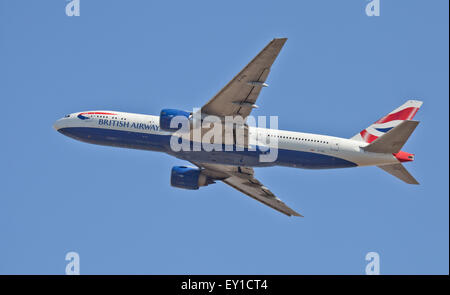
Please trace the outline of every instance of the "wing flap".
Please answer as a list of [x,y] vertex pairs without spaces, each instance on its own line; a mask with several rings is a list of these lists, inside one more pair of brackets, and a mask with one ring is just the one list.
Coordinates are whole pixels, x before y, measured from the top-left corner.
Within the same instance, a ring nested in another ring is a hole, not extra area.
[[236,176],[233,176],[221,181],[227,184],[239,191],[256,200],[272,208],[288,216],[295,216],[304,217],[286,205],[286,204],[276,197],[274,195],[270,190],[261,186],[255,187],[246,185],[247,180],[240,178]]
[[248,167],[241,167],[216,164],[198,163],[194,163],[195,165],[204,169],[204,173],[212,178],[219,176],[221,177],[215,179],[220,180],[248,196],[282,213],[288,216],[297,216],[304,217],[289,207],[277,197],[257,179],[253,176],[254,172],[252,168]]

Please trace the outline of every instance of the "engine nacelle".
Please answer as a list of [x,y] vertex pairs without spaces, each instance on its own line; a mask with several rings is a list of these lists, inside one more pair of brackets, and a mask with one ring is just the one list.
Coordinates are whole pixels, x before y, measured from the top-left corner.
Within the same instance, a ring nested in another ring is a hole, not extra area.
[[190,113],[185,111],[174,109],[162,109],[160,115],[160,129],[166,131],[175,131],[179,130],[182,126],[179,122],[177,127],[171,127],[171,122],[173,118],[180,116],[189,119],[190,115]]
[[201,169],[197,168],[182,166],[173,166],[171,173],[171,186],[180,188],[184,189],[197,190],[201,186],[206,186],[210,184],[214,183],[214,181],[203,173]]

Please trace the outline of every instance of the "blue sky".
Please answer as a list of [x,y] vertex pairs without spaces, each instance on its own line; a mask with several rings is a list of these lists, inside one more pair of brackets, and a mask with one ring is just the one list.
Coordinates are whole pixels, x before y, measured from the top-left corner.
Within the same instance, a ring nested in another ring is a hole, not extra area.
[[[66,1],[0,1],[0,96],[3,107],[0,180],[0,274],[64,274],[66,252],[79,252],[81,274],[364,274],[366,252],[375,251],[380,254],[381,274],[449,274],[449,157],[448,132],[449,118],[448,1],[381,1],[381,17],[367,17],[364,11],[366,0],[338,1],[131,1],[81,0],[81,17],[65,16]],[[67,138],[52,129],[53,122],[67,113],[99,109],[156,114],[163,108],[191,109],[203,105],[274,37],[289,37],[267,80],[270,86],[261,93],[255,115],[278,115],[281,129],[350,137],[409,99],[421,99],[425,104],[415,117],[422,122],[403,149],[416,154],[416,161],[405,165],[422,185],[406,185],[376,167],[315,171],[287,168],[256,169],[256,176],[286,203],[303,214],[306,218],[289,218],[220,183],[193,191],[180,190],[169,186],[170,168],[185,162],[163,154],[90,145]]]

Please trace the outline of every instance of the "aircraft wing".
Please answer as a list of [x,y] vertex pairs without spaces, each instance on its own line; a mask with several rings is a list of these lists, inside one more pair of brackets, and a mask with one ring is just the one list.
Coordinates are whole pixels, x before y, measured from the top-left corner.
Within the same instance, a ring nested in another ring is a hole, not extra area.
[[268,76],[271,67],[287,39],[288,38],[282,38],[278,39],[274,39],[245,67],[223,88],[208,102],[202,107],[201,112],[204,114],[220,116],[235,116],[239,115],[245,118],[249,115],[252,109],[256,107],[255,103],[259,95],[261,88],[267,86],[265,82]]
[[286,205],[286,204],[276,197],[273,193],[254,177],[254,171],[252,168],[215,164],[197,163],[191,162],[200,168],[204,169],[204,173],[208,176],[216,180],[220,180],[241,192],[274,209],[289,216],[297,216],[304,217]]

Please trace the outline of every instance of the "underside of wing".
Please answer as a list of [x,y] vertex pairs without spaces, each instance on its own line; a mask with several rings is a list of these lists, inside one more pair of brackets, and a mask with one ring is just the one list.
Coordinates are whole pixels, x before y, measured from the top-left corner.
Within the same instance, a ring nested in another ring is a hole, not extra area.
[[202,107],[201,112],[204,114],[220,116],[235,116],[239,115],[245,118],[249,115],[252,109],[256,107],[255,103],[258,97],[262,87],[268,86],[265,82],[268,76],[271,67],[287,39],[285,37],[273,40],[244,68],[222,89],[205,105]]
[[194,163],[196,165],[204,169],[204,173],[213,179],[220,180],[241,192],[270,207],[280,212],[289,216],[298,216],[302,217],[303,216],[289,207],[272,193],[272,192],[254,177],[254,172],[252,168],[223,165],[216,164]]

